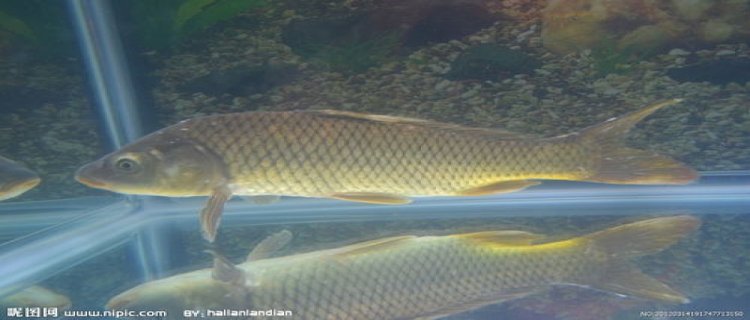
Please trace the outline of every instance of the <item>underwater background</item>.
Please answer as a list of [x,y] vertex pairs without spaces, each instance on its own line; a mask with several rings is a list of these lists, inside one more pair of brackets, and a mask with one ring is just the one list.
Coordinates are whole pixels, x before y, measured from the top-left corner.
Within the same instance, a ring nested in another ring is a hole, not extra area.
[[[749,196],[750,176],[750,44],[750,0],[571,0],[311,1],[289,0],[135,0],[107,2],[107,21],[115,26],[134,92],[133,105],[119,106],[137,111],[141,135],[193,117],[230,112],[317,109],[331,109],[421,118],[472,126],[497,128],[544,137],[572,133],[661,99],[682,98],[684,102],[665,109],[642,121],[627,137],[627,145],[669,155],[700,171],[705,178],[693,185],[672,188],[686,191],[685,202],[642,202],[671,193],[659,187],[622,188],[578,183],[550,183],[549,193],[528,191],[527,206],[503,206],[503,194],[487,202],[440,200],[447,207],[431,212],[430,201],[415,203],[415,208],[377,209],[378,215],[332,201],[309,200],[314,214],[263,214],[298,199],[282,199],[282,204],[251,205],[235,199],[228,207],[242,208],[228,216],[217,244],[231,260],[239,261],[264,237],[287,228],[295,238],[281,255],[330,248],[361,241],[406,234],[430,235],[503,229],[526,230],[562,239],[657,215],[694,213],[703,219],[702,228],[670,249],[637,260],[643,271],[689,296],[693,302],[685,305],[662,305],[576,287],[556,287],[545,293],[448,317],[461,319],[644,319],[639,311],[674,310],[750,311],[750,205],[729,196]],[[135,221],[114,218],[137,214],[143,200],[91,189],[73,180],[77,168],[115,149],[88,65],[92,58],[82,52],[74,13],[77,1],[4,0],[0,6],[0,155],[23,163],[43,179],[37,187],[0,205],[0,254],[16,257],[37,240],[78,228],[103,221],[112,224]],[[212,266],[195,220],[201,203],[180,212],[168,213],[173,200],[149,199],[150,224],[118,225],[122,232],[60,268],[43,268],[34,278],[43,286],[70,298],[74,310],[101,310],[109,298],[146,280]],[[587,207],[603,191],[610,201]],[[556,203],[570,201],[581,206],[562,209]],[[702,192],[702,187],[717,187],[719,191]],[[533,206],[534,215],[523,212]]]

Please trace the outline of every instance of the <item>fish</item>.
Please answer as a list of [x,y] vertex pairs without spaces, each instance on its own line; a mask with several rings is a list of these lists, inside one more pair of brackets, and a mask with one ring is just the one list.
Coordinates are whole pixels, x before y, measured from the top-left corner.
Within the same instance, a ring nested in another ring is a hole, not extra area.
[[236,265],[214,252],[214,267],[180,274],[141,284],[111,298],[106,305],[107,310],[166,310],[169,317],[180,318],[186,309],[201,313],[195,317],[230,316],[242,310],[247,314],[266,315],[290,311],[295,319],[378,319],[433,319],[476,309],[485,306],[524,297],[547,290],[553,286],[582,286],[627,297],[670,304],[689,303],[689,298],[664,283],[641,272],[630,260],[645,255],[654,254],[674,244],[699,228],[701,220],[688,214],[640,220],[584,235],[556,241],[547,241],[545,236],[518,230],[485,231],[437,236],[398,236],[368,241],[342,247],[278,257],[271,256],[292,238],[290,232],[285,230],[275,234],[263,241],[249,254],[246,262]]
[[193,118],[155,132],[80,168],[75,178],[87,186],[121,193],[177,197],[210,196],[200,215],[202,236],[211,243],[215,239],[224,203],[232,196],[294,196],[328,198],[379,204],[406,204],[415,196],[474,196],[518,191],[539,184],[538,180],[567,180],[622,184],[685,184],[697,179],[697,172],[679,161],[652,151],[630,148],[623,145],[624,136],[637,122],[661,108],[678,103],[680,98],[658,102],[619,118],[613,118],[577,133],[548,138],[537,138],[501,130],[468,127],[418,119],[328,110],[315,111],[247,112]]
[[66,296],[52,291],[46,288],[36,285],[21,290],[5,297],[0,298],[0,310],[5,310],[8,308],[26,308],[31,307],[56,308],[60,311],[68,310],[72,305],[71,300]]
[[37,186],[41,180],[39,176],[33,171],[19,163],[10,159],[0,156],[0,201],[16,197]]

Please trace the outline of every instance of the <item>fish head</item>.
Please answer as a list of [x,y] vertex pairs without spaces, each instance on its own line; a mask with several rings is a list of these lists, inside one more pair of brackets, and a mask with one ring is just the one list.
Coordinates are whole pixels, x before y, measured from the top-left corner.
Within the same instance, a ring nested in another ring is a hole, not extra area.
[[224,183],[225,178],[223,161],[209,150],[187,138],[165,132],[156,132],[80,168],[75,175],[76,180],[88,186],[120,193],[163,196],[193,196],[208,195],[215,187]]
[[6,158],[0,157],[0,201],[15,197],[31,189],[40,183],[41,180],[37,174],[33,171],[12,160]]
[[117,295],[109,300],[106,305],[106,310],[134,310],[138,311],[159,310],[167,311],[169,316],[176,315],[181,316],[185,310],[226,309],[244,309],[247,300],[245,296],[235,295],[235,289],[232,285],[213,279],[208,271],[203,270],[183,274],[142,284]]

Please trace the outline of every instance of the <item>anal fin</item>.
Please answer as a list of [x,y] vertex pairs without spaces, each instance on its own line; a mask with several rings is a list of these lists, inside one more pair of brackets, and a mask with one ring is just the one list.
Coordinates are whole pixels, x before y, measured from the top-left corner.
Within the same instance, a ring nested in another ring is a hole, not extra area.
[[532,186],[540,184],[541,183],[536,181],[522,180],[512,180],[510,181],[503,181],[480,186],[462,190],[456,193],[457,195],[464,196],[476,196],[494,194],[516,192]]
[[215,189],[209,198],[205,206],[200,213],[200,217],[201,231],[203,238],[209,242],[214,242],[220,222],[221,216],[222,215],[225,202],[231,197],[231,191],[226,187],[221,186]]
[[346,193],[335,193],[329,196],[331,198],[348,201],[368,203],[375,204],[385,204],[392,205],[407,204],[412,201],[408,198],[400,195],[394,194],[385,193],[367,192],[350,192]]

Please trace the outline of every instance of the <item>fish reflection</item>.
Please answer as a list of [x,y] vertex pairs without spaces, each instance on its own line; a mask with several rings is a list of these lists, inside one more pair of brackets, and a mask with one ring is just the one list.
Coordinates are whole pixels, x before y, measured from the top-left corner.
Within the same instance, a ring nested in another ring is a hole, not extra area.
[[212,314],[232,315],[232,310],[250,313],[291,311],[296,319],[393,319],[438,318],[529,295],[548,289],[551,285],[579,285],[632,297],[667,303],[687,303],[688,298],[659,281],[639,271],[631,262],[633,258],[658,252],[672,245],[699,227],[700,220],[690,216],[675,216],[643,220],[560,241],[545,241],[543,236],[522,231],[493,231],[442,236],[403,236],[381,239],[343,247],[276,258],[267,257],[290,240],[291,233],[283,231],[266,239],[251,252],[246,262],[235,266],[219,255],[215,255],[214,268],[186,273],[140,285],[116,296],[108,302],[107,308],[122,310],[165,310],[177,319],[183,316],[183,310],[195,310],[210,319]]

